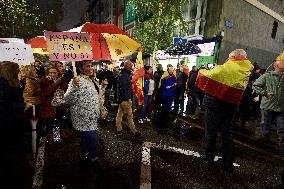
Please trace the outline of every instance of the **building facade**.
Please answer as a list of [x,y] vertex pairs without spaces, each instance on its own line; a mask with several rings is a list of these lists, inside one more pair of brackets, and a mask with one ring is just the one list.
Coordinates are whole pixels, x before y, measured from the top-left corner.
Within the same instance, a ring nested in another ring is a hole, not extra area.
[[[218,63],[223,63],[231,51],[237,48],[242,48],[247,51],[249,59],[264,68],[268,67],[276,56],[284,50],[284,0],[196,0],[190,0],[186,5],[182,7],[182,11],[184,18],[188,24],[188,33],[181,33],[178,26],[174,28],[173,37],[183,37],[193,39],[211,38],[222,34],[222,40],[219,52]],[[91,21],[97,23],[111,23],[117,25],[133,36],[133,30],[135,23],[134,12],[134,8],[127,4],[128,0],[91,0],[90,3],[91,6],[90,11],[93,15]]]
[[263,68],[267,68],[279,53],[283,52],[284,48],[284,1],[280,0],[235,0],[209,0],[207,6],[206,22],[204,32],[204,37],[211,37],[222,33],[223,37],[219,54],[219,58],[218,62],[220,63],[224,62],[230,52],[237,48],[242,48],[247,51],[248,57],[251,61],[256,63]]
[[123,27],[123,11],[124,9],[123,0],[90,0],[89,3],[88,13],[89,21],[100,24],[113,24],[117,26],[122,29]]

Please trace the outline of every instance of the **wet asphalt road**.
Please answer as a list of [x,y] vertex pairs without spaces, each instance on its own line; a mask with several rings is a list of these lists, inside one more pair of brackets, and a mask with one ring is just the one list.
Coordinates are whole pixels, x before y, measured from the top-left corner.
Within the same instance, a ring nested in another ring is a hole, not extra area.
[[[196,155],[196,153],[202,154],[203,150],[203,131],[199,129],[193,128],[183,131],[184,135],[180,135],[180,125],[185,123],[178,121],[171,129],[161,129],[155,124],[150,122],[142,124],[136,124],[141,133],[141,138],[136,138],[131,134],[129,129],[124,124],[124,129],[122,134],[118,135],[115,132],[114,122],[109,122],[101,123],[98,135],[98,150],[101,159],[100,164],[103,171],[93,171],[81,169],[79,164],[80,154],[80,141],[78,133],[68,129],[68,137],[60,144],[47,143],[45,151],[45,163],[43,171],[43,184],[42,188],[47,189],[68,188],[72,189],[97,188],[132,189],[139,188],[141,184],[141,177],[148,177],[147,184],[150,184],[152,189],[166,189],[195,188],[199,189],[206,188],[277,188],[281,182],[280,179],[281,164],[280,160],[275,159],[246,147],[235,144],[235,163],[239,165],[232,174],[222,171],[218,165],[212,167],[208,166],[204,160]],[[146,170],[141,170],[142,154],[143,146],[146,142],[150,142],[154,145],[160,145],[160,148],[151,147],[150,155],[150,164]],[[195,153],[190,155],[179,153],[187,150]],[[218,148],[220,152],[220,137],[218,143]],[[175,150],[169,150],[168,147],[175,147]]]

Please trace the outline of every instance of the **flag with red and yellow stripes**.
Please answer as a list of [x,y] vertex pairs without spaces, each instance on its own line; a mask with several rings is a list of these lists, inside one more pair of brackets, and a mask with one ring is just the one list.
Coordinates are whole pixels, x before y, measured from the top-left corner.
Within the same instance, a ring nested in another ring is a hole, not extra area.
[[136,71],[134,71],[132,79],[132,84],[133,94],[137,96],[138,104],[140,106],[144,105],[143,104],[143,89],[144,81],[143,77],[145,73],[144,68],[144,63],[142,57],[142,49],[141,46],[138,50],[137,58],[136,62],[134,66]]
[[225,102],[235,104],[239,104],[242,97],[244,91],[247,85],[253,67],[251,63],[248,59],[244,58],[230,58],[222,65],[217,65],[214,69],[208,70],[200,70],[195,85],[200,89],[206,93],[217,98],[218,99]]

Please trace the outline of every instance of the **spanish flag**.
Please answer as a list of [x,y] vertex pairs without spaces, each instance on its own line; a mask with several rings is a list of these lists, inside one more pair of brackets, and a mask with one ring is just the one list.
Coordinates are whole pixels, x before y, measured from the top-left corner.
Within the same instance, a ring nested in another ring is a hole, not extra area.
[[138,51],[136,64],[135,65],[136,70],[133,75],[132,80],[132,87],[134,95],[136,95],[138,100],[138,105],[141,106],[143,105],[144,98],[143,97],[143,87],[144,81],[143,77],[145,72],[144,69],[144,63],[142,57],[142,48],[140,47]]
[[161,79],[160,79],[158,84],[158,88],[162,88],[161,87],[162,80],[167,79],[172,76],[176,77],[176,71],[173,72],[173,75],[171,75],[167,72],[169,71],[165,71],[162,76]]
[[217,98],[218,99],[225,102],[235,104],[239,104],[242,97],[244,91],[247,85],[251,71],[253,67],[251,63],[248,59],[244,58],[230,58],[222,65],[217,65],[214,69],[210,70],[200,70],[195,85],[200,89],[206,93]]

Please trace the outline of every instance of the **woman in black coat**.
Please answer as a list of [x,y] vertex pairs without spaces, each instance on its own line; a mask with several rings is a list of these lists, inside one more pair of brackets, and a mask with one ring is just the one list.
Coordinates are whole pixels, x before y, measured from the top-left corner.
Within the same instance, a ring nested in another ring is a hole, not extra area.
[[21,86],[19,80],[18,81],[19,68],[18,64],[11,62],[6,61],[4,62],[0,62],[0,131],[0,148],[2,152],[0,158],[0,178],[2,178],[0,182],[0,186],[9,186],[9,188],[23,188],[26,181],[25,177],[27,173],[28,163],[25,157],[24,148],[24,126],[23,113],[32,106],[32,104],[24,103]]

